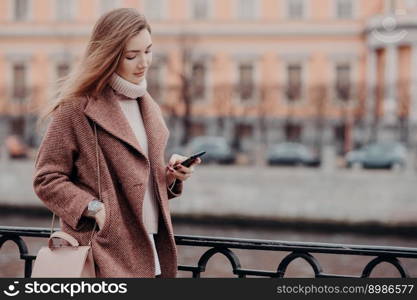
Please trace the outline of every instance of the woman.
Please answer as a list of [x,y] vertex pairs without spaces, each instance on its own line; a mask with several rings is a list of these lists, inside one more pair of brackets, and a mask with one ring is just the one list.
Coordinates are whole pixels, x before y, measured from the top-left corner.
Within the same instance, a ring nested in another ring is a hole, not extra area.
[[[94,28],[85,54],[79,66],[65,81],[59,91],[57,102],[42,119],[51,113],[52,117],[37,154],[33,184],[35,192],[48,208],[60,217],[61,230],[75,237],[81,245],[87,245],[95,222],[98,224],[98,231],[93,235],[92,245],[97,277],[175,277],[177,270],[177,255],[169,209],[168,200],[181,195],[183,182],[191,176],[194,166],[187,168],[178,164],[187,157],[173,154],[167,166],[164,160],[164,152],[169,134],[159,107],[146,90],[146,73],[152,61],[151,29],[145,18],[134,9],[123,8],[111,11],[100,18]],[[98,190],[94,122],[97,129],[100,173],[101,199]],[[202,163],[199,158],[195,164]]]

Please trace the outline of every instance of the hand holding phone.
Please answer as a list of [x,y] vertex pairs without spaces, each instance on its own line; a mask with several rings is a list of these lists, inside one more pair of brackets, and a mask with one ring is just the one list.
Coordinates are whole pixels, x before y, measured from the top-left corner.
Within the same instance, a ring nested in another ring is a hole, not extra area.
[[[179,166],[180,165],[184,166],[188,168],[189,167],[200,157],[206,153],[205,151],[202,151],[191,156],[182,162],[173,166],[173,169],[178,170]],[[176,178],[172,184],[169,189],[171,189],[178,183],[182,181]]]
[[[186,167],[190,167],[195,161],[196,160],[207,152],[203,151],[198,153],[197,153],[191,156],[181,163],[179,164]],[[174,167],[174,169],[177,169],[177,167]]]

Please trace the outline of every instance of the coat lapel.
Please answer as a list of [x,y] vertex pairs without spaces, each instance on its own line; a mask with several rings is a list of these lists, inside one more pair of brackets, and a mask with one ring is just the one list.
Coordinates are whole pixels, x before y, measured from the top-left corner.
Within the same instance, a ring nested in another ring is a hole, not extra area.
[[164,156],[164,153],[167,140],[169,136],[169,131],[165,124],[161,111],[158,105],[147,92],[139,102],[140,111],[141,111],[144,124],[146,132],[148,144],[148,151],[149,159],[155,163],[159,161],[160,158]]
[[148,144],[148,158],[146,155],[136,138],[136,137],[115,97],[114,92],[107,86],[102,96],[94,98],[90,97],[84,111],[85,114],[109,133],[132,147],[144,157],[148,159],[152,159],[164,149],[169,133],[167,129],[158,106],[147,92],[139,101],[138,99],[147,136]]

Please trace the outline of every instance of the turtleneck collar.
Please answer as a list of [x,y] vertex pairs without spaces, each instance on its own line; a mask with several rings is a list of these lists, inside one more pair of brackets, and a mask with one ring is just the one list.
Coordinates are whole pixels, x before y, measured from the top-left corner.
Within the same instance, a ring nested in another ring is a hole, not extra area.
[[147,89],[147,85],[146,78],[143,78],[139,84],[135,84],[125,79],[120,76],[115,72],[114,72],[111,77],[109,81],[109,85],[117,92],[129,98],[136,99],[145,95]]

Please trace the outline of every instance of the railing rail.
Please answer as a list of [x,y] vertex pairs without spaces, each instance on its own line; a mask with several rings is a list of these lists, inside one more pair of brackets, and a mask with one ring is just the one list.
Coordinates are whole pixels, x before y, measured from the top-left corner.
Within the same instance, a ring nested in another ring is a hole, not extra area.
[[[291,262],[298,258],[304,259],[311,267],[314,272],[314,277],[370,277],[375,267],[384,262],[391,264],[397,269],[401,277],[410,277],[409,273],[398,258],[406,258],[417,259],[417,248],[382,246],[357,245],[322,243],[298,242],[231,238],[199,236],[183,235],[174,235],[177,246],[208,247],[210,248],[202,254],[196,266],[184,265],[179,265],[177,270],[191,272],[194,278],[199,278],[204,271],[205,273],[206,266],[211,257],[218,253],[223,255],[227,258],[233,269],[233,274],[239,277],[253,276],[270,277],[284,277],[287,269]],[[32,267],[32,263],[37,256],[28,253],[28,248],[22,237],[49,237],[50,233],[50,228],[0,226],[0,249],[6,241],[13,241],[18,246],[20,254],[20,259],[25,260],[25,268],[24,277],[30,277]],[[365,266],[360,276],[348,275],[330,274],[324,273],[319,261],[311,253],[367,256],[374,257]],[[242,269],[238,256],[230,249],[240,249],[266,251],[291,252],[284,257],[277,267],[275,272],[260,270]],[[53,230],[59,230],[58,227]]]

